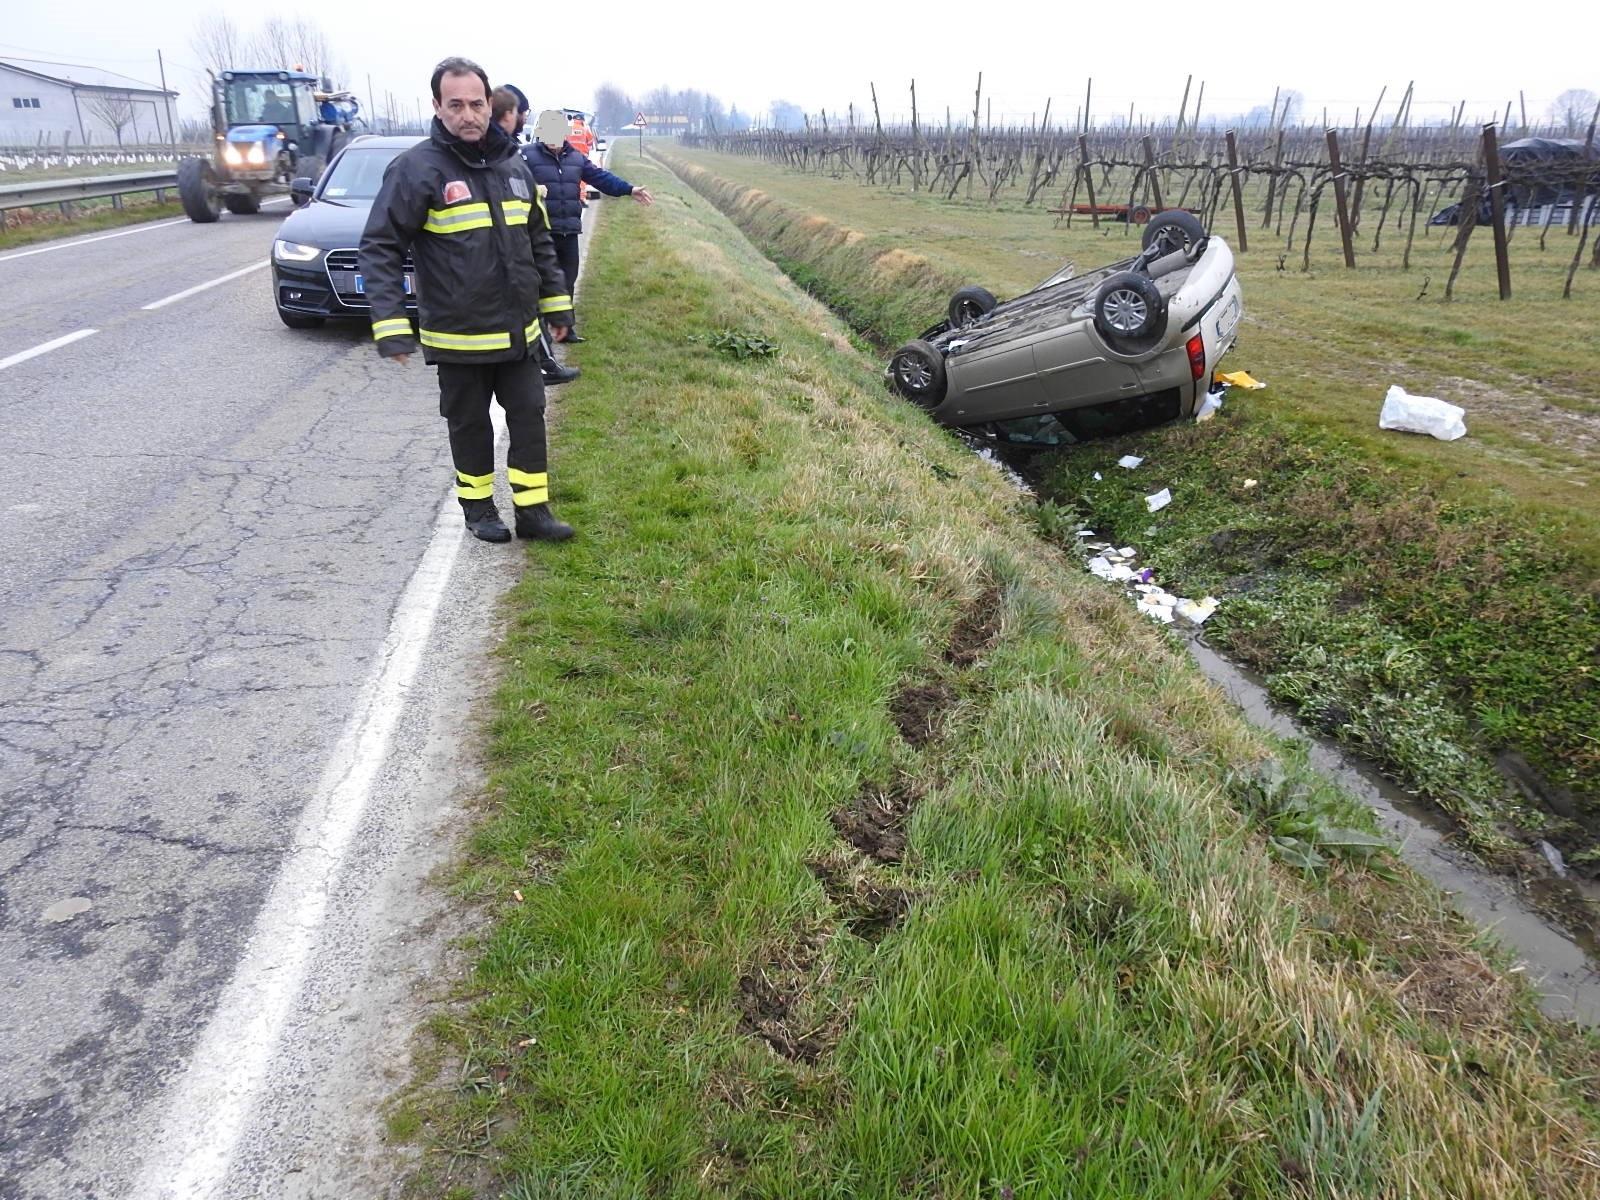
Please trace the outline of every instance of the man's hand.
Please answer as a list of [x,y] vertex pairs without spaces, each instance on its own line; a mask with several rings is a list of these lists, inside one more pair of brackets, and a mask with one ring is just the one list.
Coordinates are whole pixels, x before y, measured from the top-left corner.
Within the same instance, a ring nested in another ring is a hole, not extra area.
[[551,326],[549,330],[552,338],[555,342],[564,342],[567,338],[569,332],[569,328],[565,326]]
[[400,354],[387,356],[387,360],[401,366],[405,366],[409,360],[410,354]]
[[653,196],[647,188],[635,186],[632,190],[631,197],[647,207],[655,202]]

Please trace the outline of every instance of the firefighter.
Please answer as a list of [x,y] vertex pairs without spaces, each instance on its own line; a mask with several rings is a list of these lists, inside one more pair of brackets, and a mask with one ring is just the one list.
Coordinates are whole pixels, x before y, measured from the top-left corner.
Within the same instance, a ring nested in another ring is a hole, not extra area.
[[[579,265],[579,237],[582,228],[583,188],[588,185],[611,197],[630,196],[647,206],[653,203],[653,196],[646,188],[633,185],[593,163],[573,146],[568,136],[569,127],[565,115],[558,110],[545,110],[535,124],[534,141],[522,148],[522,153],[536,181],[547,188],[547,200],[556,252],[566,275],[569,291],[575,286]],[[567,338],[571,342],[583,342],[574,327]]]
[[[420,342],[424,360],[438,369],[441,414],[448,424],[456,488],[468,530],[483,541],[506,542],[512,537],[494,505],[494,434],[490,419],[491,396],[502,404],[510,434],[507,470],[518,537],[562,541],[574,532],[550,513],[543,387],[537,351],[542,323],[547,321],[556,340],[563,340],[571,321],[571,296],[553,249],[545,207],[514,142],[491,119],[491,94],[485,70],[465,58],[447,58],[436,67],[431,82],[435,111],[430,138],[399,155],[387,169],[360,243],[360,262],[371,304],[373,333],[380,355],[404,366]],[[419,325],[415,333],[406,313],[402,265],[408,249],[414,257]]]
[[582,114],[576,114],[570,120],[570,131],[566,140],[576,149],[588,158],[592,158],[594,153],[595,139],[593,132],[588,128]]

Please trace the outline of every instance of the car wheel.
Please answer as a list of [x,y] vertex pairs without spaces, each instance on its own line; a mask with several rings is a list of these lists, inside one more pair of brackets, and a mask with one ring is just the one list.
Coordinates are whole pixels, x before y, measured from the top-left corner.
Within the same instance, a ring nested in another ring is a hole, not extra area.
[[1127,217],[1128,222],[1139,225],[1146,225],[1152,218],[1152,210],[1146,205],[1135,205],[1129,211]]
[[1141,249],[1148,249],[1160,240],[1162,254],[1181,249],[1192,255],[1194,251],[1205,239],[1207,234],[1204,226],[1197,217],[1183,210],[1170,210],[1154,217],[1145,227],[1141,236]]
[[301,330],[319,328],[323,326],[325,319],[318,316],[291,313],[278,307],[277,312],[282,322],[287,328]]
[[230,213],[238,215],[251,215],[260,212],[260,201],[257,196],[250,194],[226,194],[222,197],[224,205]]
[[934,408],[944,396],[946,377],[943,355],[926,341],[915,340],[901,347],[891,360],[890,369],[891,377],[896,388],[903,396],[925,408]]
[[1096,293],[1093,308],[1096,330],[1108,341],[1132,341],[1146,338],[1159,332],[1165,325],[1166,301],[1154,282],[1147,276],[1133,272],[1121,272],[1108,278]]
[[983,287],[969,286],[956,291],[949,304],[948,313],[950,328],[958,329],[973,325],[997,307],[997,299]]

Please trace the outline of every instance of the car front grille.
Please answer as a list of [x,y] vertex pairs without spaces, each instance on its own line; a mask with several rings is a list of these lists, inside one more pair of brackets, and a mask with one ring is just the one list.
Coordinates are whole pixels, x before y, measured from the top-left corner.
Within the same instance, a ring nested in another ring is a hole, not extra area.
[[[357,290],[357,280],[359,276],[358,250],[351,248],[342,248],[328,251],[324,257],[325,267],[331,287],[340,303],[346,307],[356,309],[367,309],[371,306],[364,291]],[[414,266],[412,256],[408,253],[403,263],[403,270],[409,285],[408,303],[414,303],[415,288],[414,279]]]

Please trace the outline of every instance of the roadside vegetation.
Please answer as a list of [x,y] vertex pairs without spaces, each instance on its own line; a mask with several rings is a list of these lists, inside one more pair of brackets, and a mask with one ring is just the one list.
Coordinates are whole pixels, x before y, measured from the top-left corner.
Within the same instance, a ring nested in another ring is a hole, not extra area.
[[182,206],[176,200],[166,203],[157,203],[153,193],[147,196],[140,195],[125,197],[123,209],[114,208],[108,198],[74,202],[71,217],[62,215],[56,207],[7,211],[5,228],[0,230],[0,252],[50,240],[182,215]]
[[654,165],[627,164],[658,195],[657,207],[609,206],[586,267],[584,377],[560,392],[554,411],[554,502],[581,535],[563,548],[536,547],[511,601],[482,824],[456,886],[487,915],[455,1007],[432,1022],[432,1072],[394,1105],[390,1130],[422,1147],[411,1194],[432,1197],[979,1197],[1592,1196],[1600,1192],[1600,1041],[1537,1017],[1528,990],[1428,887],[1374,848],[1366,815],[1232,713],[1169,639],[1037,533],[1035,516],[999,472],[884,391],[874,363],[705,201]]
[[[1558,299],[1571,248],[1557,235],[1548,254],[1522,229],[1512,241],[1520,298],[1504,305],[1495,298],[1493,259],[1483,246],[1470,256],[1451,305],[1436,302],[1449,262],[1438,230],[1402,272],[1397,248],[1348,273],[1330,246],[1306,274],[1259,235],[1239,261],[1247,314],[1229,369],[1245,368],[1270,385],[1265,392],[1230,392],[1220,418],[1030,456],[1020,463],[1072,539],[1071,517],[1139,550],[1167,586],[1225,600],[1206,636],[1264,675],[1272,693],[1316,727],[1340,737],[1460,821],[1466,838],[1485,856],[1528,862],[1516,843],[1548,839],[1577,871],[1600,876],[1600,504],[1600,309],[1593,301],[1600,277],[1581,279],[1573,301]],[[1030,288],[1067,259],[1089,269],[1133,252],[1138,230],[1119,225],[1061,227],[1038,209],[953,203],[787,172],[752,159],[676,149],[666,152],[684,178],[723,209],[791,276],[830,305],[881,352],[939,320],[954,288],[980,282],[1004,297]],[[1453,443],[1377,430],[1377,412],[1389,383],[1464,405],[1470,437]],[[1175,502],[1153,518],[1142,498],[1166,486]],[[1127,452],[1147,459],[1135,473],[1108,469]]]

